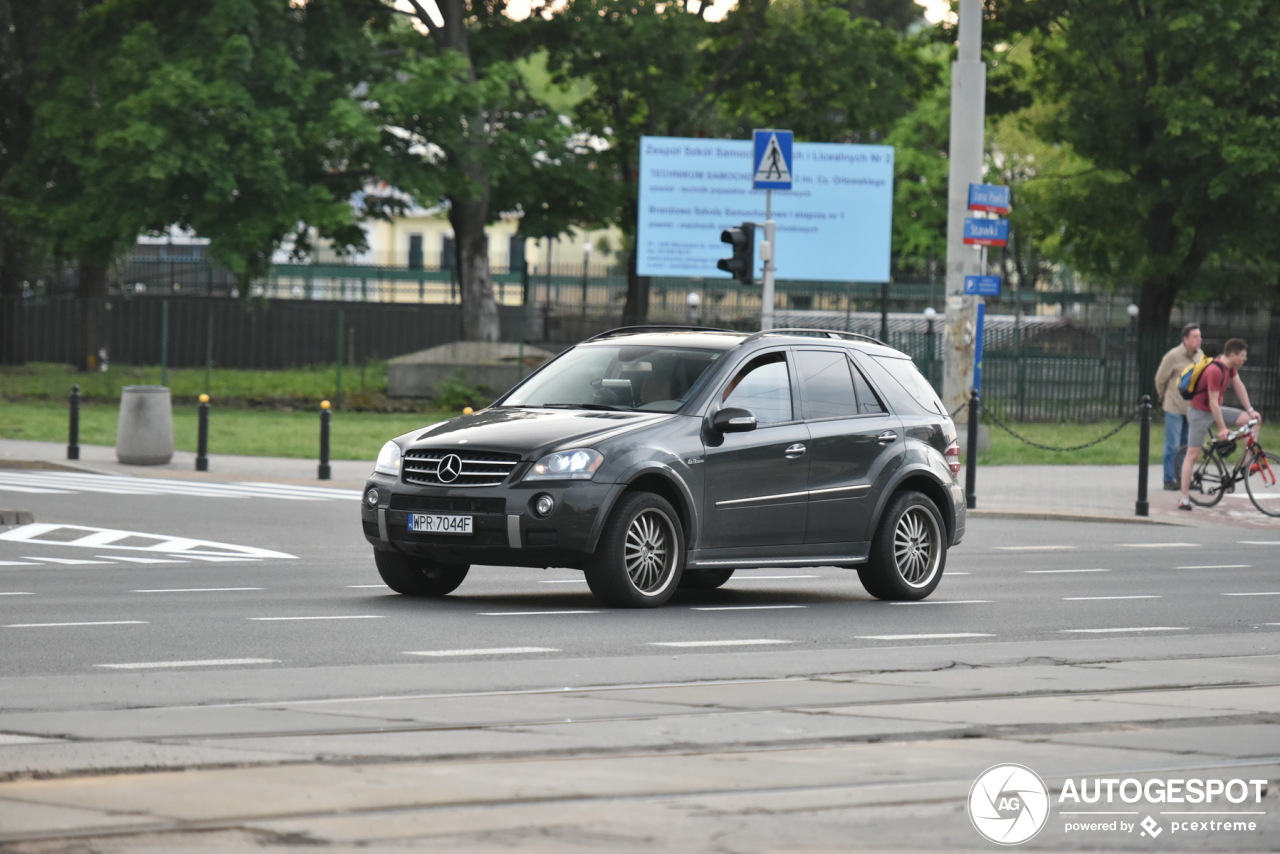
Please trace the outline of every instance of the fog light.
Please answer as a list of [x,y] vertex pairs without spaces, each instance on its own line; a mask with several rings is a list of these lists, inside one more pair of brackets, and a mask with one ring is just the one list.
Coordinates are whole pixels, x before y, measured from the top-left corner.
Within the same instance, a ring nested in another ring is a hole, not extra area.
[[379,491],[375,488],[370,488],[365,494],[364,499],[367,505],[371,508],[376,507],[379,499]]
[[532,510],[535,515],[541,518],[545,518],[550,515],[555,510],[556,502],[552,496],[546,493],[535,496],[532,502]]

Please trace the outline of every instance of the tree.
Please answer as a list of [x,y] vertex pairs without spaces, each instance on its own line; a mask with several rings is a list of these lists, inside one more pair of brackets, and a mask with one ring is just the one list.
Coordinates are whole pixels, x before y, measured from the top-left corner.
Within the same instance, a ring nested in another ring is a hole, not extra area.
[[1079,269],[1113,285],[1135,283],[1139,288],[1140,351],[1149,359],[1166,340],[1169,315],[1178,296],[1201,280],[1213,254],[1243,246],[1259,247],[1280,204],[1280,190],[1274,180],[1280,162],[1274,142],[1280,132],[1280,53],[1275,50],[1274,34],[1280,26],[1280,6],[1267,0],[988,0],[989,12],[1029,40],[1036,62],[1029,82],[1033,96],[1049,108],[1035,129],[1045,141],[1069,146],[1087,165],[1068,179],[1064,175],[1050,201],[1063,232],[1063,254]]

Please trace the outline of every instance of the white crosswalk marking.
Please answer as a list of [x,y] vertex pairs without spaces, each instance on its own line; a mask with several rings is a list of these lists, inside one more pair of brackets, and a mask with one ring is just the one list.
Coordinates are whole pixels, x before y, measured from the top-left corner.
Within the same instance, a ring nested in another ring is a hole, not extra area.
[[[82,548],[122,550],[175,557],[237,559],[283,558],[296,559],[294,555],[267,549],[149,533],[106,529],[49,523],[35,523],[0,532],[0,541]],[[60,563],[96,563],[100,561],[87,561],[62,558],[38,558],[38,560]],[[37,560],[24,555],[23,560]],[[119,559],[129,559],[119,556],[113,556]]]
[[144,496],[165,495],[182,495],[219,498],[265,498],[302,501],[342,500],[360,499],[360,491],[354,490],[314,486],[249,482],[222,483],[66,472],[0,470],[0,491],[34,494],[58,494],[97,493]]

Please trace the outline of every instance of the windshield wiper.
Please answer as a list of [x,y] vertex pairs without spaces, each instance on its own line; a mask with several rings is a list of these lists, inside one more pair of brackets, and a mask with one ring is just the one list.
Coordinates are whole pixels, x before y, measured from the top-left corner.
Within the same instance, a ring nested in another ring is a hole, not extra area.
[[560,403],[537,404],[544,408],[569,409],[579,409],[613,411],[630,411],[625,407],[595,403],[584,403],[578,404]]

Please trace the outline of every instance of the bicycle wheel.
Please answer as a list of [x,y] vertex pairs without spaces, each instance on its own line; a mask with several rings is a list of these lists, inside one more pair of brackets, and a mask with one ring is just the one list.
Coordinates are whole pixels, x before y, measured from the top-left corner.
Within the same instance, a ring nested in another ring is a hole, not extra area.
[[1280,516],[1280,457],[1273,453],[1257,451],[1251,460],[1248,468],[1245,482],[1248,493],[1255,506],[1263,513],[1270,516]]
[[[1220,501],[1225,491],[1224,487],[1230,484],[1226,468],[1216,453],[1209,449],[1203,449],[1193,468],[1189,490],[1190,501],[1199,506],[1206,507],[1215,505]],[[1182,446],[1178,451],[1175,458],[1175,469],[1181,477],[1182,463],[1187,451],[1187,446]]]

